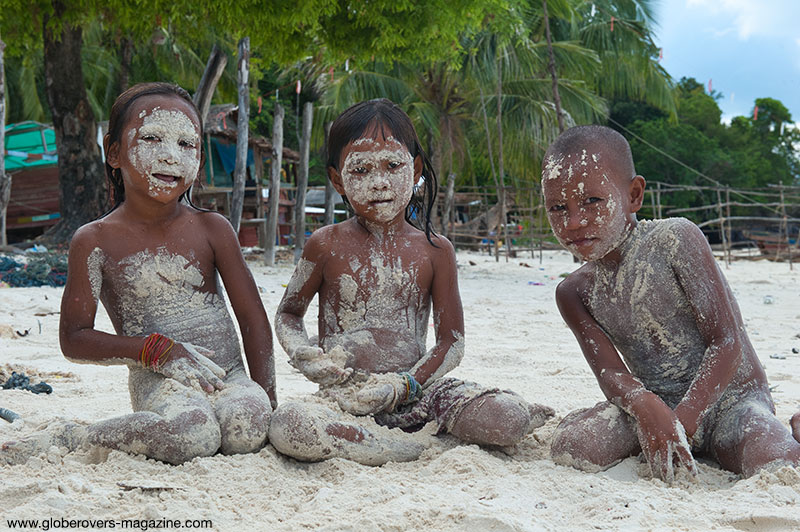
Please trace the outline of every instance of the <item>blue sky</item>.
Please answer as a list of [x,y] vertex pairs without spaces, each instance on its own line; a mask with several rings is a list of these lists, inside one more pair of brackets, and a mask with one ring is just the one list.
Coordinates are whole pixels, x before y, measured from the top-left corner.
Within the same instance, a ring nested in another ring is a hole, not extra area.
[[656,6],[657,22],[655,42],[663,49],[662,65],[677,80],[684,76],[695,78],[707,87],[710,78],[714,90],[722,93],[723,97],[718,101],[723,113],[723,121],[739,115],[751,115],[755,98],[768,97],[780,100],[790,111],[794,121],[800,122],[800,0],[662,0]]

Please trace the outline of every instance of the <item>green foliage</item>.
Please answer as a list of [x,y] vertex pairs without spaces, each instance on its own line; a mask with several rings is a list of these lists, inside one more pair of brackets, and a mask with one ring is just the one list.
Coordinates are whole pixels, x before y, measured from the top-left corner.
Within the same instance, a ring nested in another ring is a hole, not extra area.
[[[772,184],[797,184],[800,173],[800,158],[796,148],[799,144],[800,134],[791,124],[791,115],[780,101],[769,98],[757,98],[758,118],[738,116],[728,125],[720,122],[721,112],[713,96],[706,93],[704,87],[693,78],[684,78],[678,84],[678,121],[673,121],[644,104],[616,101],[612,106],[612,124],[629,138],[637,171],[648,179],[678,185],[695,185],[712,186],[716,183],[735,188],[760,188]],[[665,208],[693,207],[716,202],[715,192],[705,192],[706,198],[696,192],[682,192],[665,195]],[[689,215],[699,221],[704,214]]]

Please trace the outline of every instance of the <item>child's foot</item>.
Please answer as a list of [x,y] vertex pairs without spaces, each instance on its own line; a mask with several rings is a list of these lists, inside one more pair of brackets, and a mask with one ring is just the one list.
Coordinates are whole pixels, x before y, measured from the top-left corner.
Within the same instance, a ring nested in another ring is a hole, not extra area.
[[800,411],[793,415],[790,421],[790,425],[792,429],[793,436],[796,441],[800,442]]
[[0,446],[0,462],[9,465],[16,465],[25,463],[31,457],[40,455],[48,450],[53,446],[66,447],[71,453],[85,441],[87,428],[74,422],[58,420],[50,424],[46,429],[21,439],[6,442]]
[[528,408],[530,415],[530,422],[528,430],[529,433],[545,424],[548,419],[555,416],[555,410],[549,406],[532,403],[528,403]]

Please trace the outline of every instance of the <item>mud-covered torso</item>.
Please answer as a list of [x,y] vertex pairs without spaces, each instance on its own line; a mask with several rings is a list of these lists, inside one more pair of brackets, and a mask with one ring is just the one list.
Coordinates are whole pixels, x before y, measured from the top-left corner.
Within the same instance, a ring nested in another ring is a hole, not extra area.
[[191,252],[183,254],[173,252],[163,246],[155,249],[145,249],[118,259],[105,255],[98,247],[89,259],[97,263],[89,269],[99,272],[101,282],[100,297],[118,334],[128,336],[144,336],[156,332],[181,342],[188,342],[214,351],[212,359],[226,371],[243,366],[237,334],[224,300],[215,270],[204,271]]
[[[698,327],[696,315],[677,277],[674,267],[678,261],[691,260],[680,255],[675,223],[687,223],[674,219],[654,222],[640,222],[622,245],[622,259],[617,268],[609,268],[598,262],[593,263],[590,272],[591,281],[583,298],[587,309],[612,340],[632,374],[638,377],[648,389],[658,394],[670,407],[675,407],[684,395],[698,371],[707,347]],[[735,391],[747,382],[755,356],[745,337],[746,353],[726,393]]]
[[332,248],[325,265],[323,283],[320,289],[319,330],[320,345],[326,352],[339,345],[354,355],[347,365],[375,372],[408,370],[425,355],[427,331],[431,305],[430,289],[433,277],[431,261],[424,250],[430,245],[421,233],[411,238],[421,238],[423,242],[415,242],[399,237],[388,245],[368,237],[365,245],[349,247],[344,239]]

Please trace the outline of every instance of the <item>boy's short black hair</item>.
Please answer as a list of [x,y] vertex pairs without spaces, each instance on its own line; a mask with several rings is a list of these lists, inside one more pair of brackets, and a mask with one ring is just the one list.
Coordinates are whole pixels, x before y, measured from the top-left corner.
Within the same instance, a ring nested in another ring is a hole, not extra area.
[[590,145],[600,146],[615,156],[615,164],[618,164],[627,177],[632,179],[636,174],[630,145],[625,137],[615,130],[606,126],[596,125],[583,125],[573,127],[565,131],[548,147],[544,158],[546,162],[549,158],[559,154],[576,153]]

